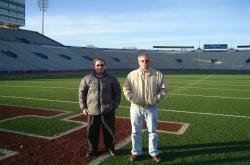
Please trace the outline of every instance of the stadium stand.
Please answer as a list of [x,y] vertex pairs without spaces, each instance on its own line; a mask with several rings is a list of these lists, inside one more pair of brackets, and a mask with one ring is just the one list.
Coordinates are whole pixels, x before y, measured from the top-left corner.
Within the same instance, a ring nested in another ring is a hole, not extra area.
[[96,57],[102,57],[107,63],[108,69],[119,70],[130,70],[138,67],[137,60],[137,55],[143,52],[151,54],[152,62],[152,67],[159,69],[174,69],[181,70],[185,69],[192,70],[250,70],[250,50],[239,50],[231,49],[220,51],[206,51],[201,49],[185,51],[178,51],[174,50],[170,51],[162,50],[141,50],[98,48],[94,48],[70,46],[65,46],[37,32],[25,30],[2,29],[0,28],[0,73],[19,72],[43,72],[60,71],[64,72],[71,71],[79,71],[92,69],[92,60]]
[[0,71],[9,73],[10,72],[39,72],[62,71],[74,71],[88,69],[92,66],[90,61],[85,59],[80,58],[77,54],[71,51],[63,45],[51,39],[36,32],[23,30],[0,29],[0,60]]
[[25,30],[19,29],[8,29],[0,28],[0,40],[12,42],[18,42],[27,43],[43,45],[59,46],[63,46],[63,45],[47,37],[42,35],[37,32]]

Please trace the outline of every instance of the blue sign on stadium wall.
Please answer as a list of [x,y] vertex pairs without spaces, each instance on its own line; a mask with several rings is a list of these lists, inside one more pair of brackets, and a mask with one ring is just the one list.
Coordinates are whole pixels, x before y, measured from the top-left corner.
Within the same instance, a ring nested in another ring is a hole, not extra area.
[[226,44],[204,44],[203,49],[227,49],[228,47],[228,45]]

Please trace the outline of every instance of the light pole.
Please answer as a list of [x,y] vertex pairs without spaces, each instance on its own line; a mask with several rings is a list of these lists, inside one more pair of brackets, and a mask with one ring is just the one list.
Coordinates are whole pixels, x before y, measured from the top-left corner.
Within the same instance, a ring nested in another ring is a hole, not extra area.
[[41,12],[42,10],[42,33],[44,36],[44,14],[45,12],[48,8],[48,0],[38,0],[38,6],[40,9]]

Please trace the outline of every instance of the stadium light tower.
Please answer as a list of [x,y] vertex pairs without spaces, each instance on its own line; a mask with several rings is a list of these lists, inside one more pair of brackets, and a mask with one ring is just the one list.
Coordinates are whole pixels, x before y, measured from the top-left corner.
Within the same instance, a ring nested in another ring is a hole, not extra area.
[[44,14],[45,12],[48,8],[48,0],[38,0],[38,8],[39,6],[41,13],[42,11],[42,34],[44,34]]

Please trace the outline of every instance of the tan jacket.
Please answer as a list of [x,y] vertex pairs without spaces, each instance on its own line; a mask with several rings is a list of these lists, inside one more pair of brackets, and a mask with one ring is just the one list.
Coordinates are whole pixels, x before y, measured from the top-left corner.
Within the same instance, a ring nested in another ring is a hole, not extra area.
[[167,85],[164,79],[163,74],[159,71],[151,68],[148,72],[144,73],[139,69],[133,71],[129,73],[126,79],[123,87],[123,91],[125,96],[127,100],[135,104],[140,106],[145,107],[156,104],[166,96],[168,91]]

